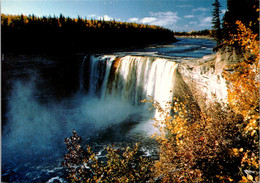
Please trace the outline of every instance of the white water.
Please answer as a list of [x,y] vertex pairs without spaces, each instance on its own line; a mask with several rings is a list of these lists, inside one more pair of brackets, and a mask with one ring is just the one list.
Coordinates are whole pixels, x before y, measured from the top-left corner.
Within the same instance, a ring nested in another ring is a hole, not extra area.
[[[149,99],[150,97],[161,104],[161,106],[165,106],[167,102],[171,102],[173,93],[172,93],[174,85],[175,73],[178,64],[174,60],[155,57],[127,56],[121,58],[117,58],[114,56],[99,56],[95,57],[93,56],[90,58],[91,68],[92,66],[91,73],[89,93],[90,95],[99,96],[103,100],[114,98],[122,101],[127,102],[133,105],[140,105],[142,99]],[[118,62],[116,68],[113,73],[110,73],[113,62]],[[154,117],[159,117],[156,112]],[[114,76],[111,80],[111,74],[114,74]]]

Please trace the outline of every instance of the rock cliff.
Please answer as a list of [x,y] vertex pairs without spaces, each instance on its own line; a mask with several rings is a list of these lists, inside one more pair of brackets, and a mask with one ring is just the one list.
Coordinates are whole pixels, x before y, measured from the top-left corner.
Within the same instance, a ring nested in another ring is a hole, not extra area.
[[183,60],[179,65],[178,71],[181,73],[183,79],[190,89],[200,106],[216,101],[219,102],[227,102],[227,87],[228,83],[223,75],[223,71],[232,72],[233,68],[230,66],[235,63],[240,59],[234,48],[229,47],[225,47],[221,49],[215,54],[202,57],[204,58],[189,60]]

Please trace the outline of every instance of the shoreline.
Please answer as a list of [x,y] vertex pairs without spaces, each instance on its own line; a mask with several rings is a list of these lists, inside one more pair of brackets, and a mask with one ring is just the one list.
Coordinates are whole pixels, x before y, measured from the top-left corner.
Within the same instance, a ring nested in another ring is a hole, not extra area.
[[214,38],[210,36],[196,35],[174,35],[175,38],[195,38],[206,39],[210,39],[214,40]]

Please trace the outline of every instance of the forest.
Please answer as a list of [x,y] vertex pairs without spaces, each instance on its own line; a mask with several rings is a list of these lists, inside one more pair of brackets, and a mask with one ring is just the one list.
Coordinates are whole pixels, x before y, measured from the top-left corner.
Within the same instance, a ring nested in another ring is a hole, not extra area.
[[174,42],[175,40],[173,32],[167,29],[157,26],[132,23],[119,22],[115,20],[111,21],[88,19],[84,19],[80,17],[76,18],[64,17],[62,14],[58,17],[53,16],[45,17],[38,17],[34,15],[24,16],[26,15],[9,15],[1,14],[2,40],[2,52],[6,52],[10,51],[15,52],[28,52],[34,53],[45,52],[51,53],[80,52],[87,52],[110,49],[116,49],[136,47],[141,47],[150,44],[168,42]]

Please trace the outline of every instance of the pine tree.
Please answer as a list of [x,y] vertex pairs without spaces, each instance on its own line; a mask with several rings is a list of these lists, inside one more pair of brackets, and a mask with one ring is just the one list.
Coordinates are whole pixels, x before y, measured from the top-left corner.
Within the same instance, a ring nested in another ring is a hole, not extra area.
[[218,45],[221,43],[222,39],[221,26],[220,15],[221,11],[220,8],[221,6],[218,0],[215,0],[215,3],[211,4],[215,7],[214,8],[212,12],[212,16],[213,16],[212,20],[213,28],[212,26],[213,30],[213,35],[215,38],[217,42],[217,46]]

